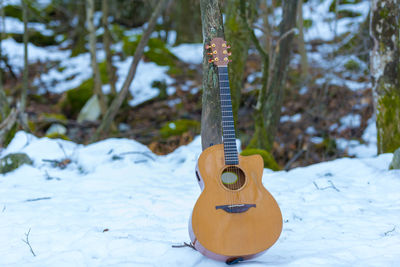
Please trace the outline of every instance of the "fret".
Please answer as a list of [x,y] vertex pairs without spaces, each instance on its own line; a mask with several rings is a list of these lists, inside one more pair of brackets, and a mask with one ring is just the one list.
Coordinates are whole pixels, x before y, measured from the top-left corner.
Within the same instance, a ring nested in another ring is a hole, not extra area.
[[227,65],[222,67],[218,67],[218,71],[220,95],[220,101],[222,121],[222,127],[224,150],[225,164],[230,165],[234,165],[238,164],[238,155],[236,141],[232,107],[231,92],[229,84],[228,69]]
[[228,73],[228,67],[226,66],[220,66],[222,67],[218,67],[218,71],[221,73]]

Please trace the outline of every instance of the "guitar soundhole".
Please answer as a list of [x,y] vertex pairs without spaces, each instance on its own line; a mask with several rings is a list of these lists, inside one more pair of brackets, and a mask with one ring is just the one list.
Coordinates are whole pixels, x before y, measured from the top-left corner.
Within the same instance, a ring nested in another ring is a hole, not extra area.
[[243,171],[239,168],[235,166],[229,166],[223,170],[221,177],[222,183],[227,189],[233,190],[237,190],[241,188],[244,185],[245,181],[245,176]]

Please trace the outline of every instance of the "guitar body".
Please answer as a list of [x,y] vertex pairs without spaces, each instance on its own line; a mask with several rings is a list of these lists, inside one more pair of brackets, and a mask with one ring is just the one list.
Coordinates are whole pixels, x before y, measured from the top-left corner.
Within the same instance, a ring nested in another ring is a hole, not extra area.
[[[203,151],[199,158],[196,173],[202,192],[194,207],[189,224],[189,234],[196,249],[206,256],[218,260],[226,261],[238,258],[247,259],[263,252],[273,245],[280,235],[282,228],[282,216],[278,204],[272,196],[265,188],[262,183],[263,161],[260,155],[244,156],[239,156],[239,164],[234,166],[226,165],[224,159],[224,146],[222,144],[212,146]],[[224,183],[222,178],[225,171],[229,174],[233,172],[240,173],[239,178],[234,185],[230,183]]]

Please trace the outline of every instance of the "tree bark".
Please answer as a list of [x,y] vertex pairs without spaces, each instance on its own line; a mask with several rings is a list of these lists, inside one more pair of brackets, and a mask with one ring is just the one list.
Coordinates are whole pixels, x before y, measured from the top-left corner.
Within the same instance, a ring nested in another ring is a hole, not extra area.
[[103,116],[106,112],[107,107],[105,97],[102,90],[102,85],[99,68],[97,61],[96,52],[96,32],[93,20],[94,18],[94,11],[95,7],[94,4],[94,0],[86,0],[86,13],[87,21],[89,36],[89,47],[91,58],[91,63],[93,75],[94,91],[99,101],[101,112]]
[[147,27],[143,34],[135,51],[133,59],[127,76],[121,89],[116,97],[111,104],[102,120],[101,124],[92,137],[91,142],[97,141],[101,134],[105,134],[108,133],[110,126],[123,102],[129,90],[129,88],[135,75],[138,63],[139,63],[142,57],[146,46],[156,24],[157,19],[166,5],[169,0],[160,0],[157,5],[150,19]]
[[393,152],[400,147],[400,73],[399,38],[400,0],[372,0],[371,8],[370,34],[373,41],[373,48],[370,55],[372,81],[377,131],[377,141],[378,153],[384,153]]
[[102,22],[104,30],[103,39],[103,43],[106,56],[106,66],[108,77],[109,82],[111,90],[111,92],[114,96],[117,92],[116,91],[116,76],[115,69],[112,64],[111,38],[111,34],[109,29],[108,16],[108,9],[109,11],[108,4],[108,0],[103,0],[102,3]]
[[[293,40],[294,28],[296,24],[297,1],[293,0],[285,0],[283,3],[283,18],[280,27],[280,38],[277,43],[271,61],[267,66],[267,55],[263,56],[265,62],[263,72],[263,82],[255,112],[255,133],[248,147],[260,148],[269,151],[272,149],[280,117],[283,100],[284,87],[286,80],[287,68],[288,68]],[[264,77],[268,72],[267,78]],[[269,70],[266,69],[269,64]]]
[[257,15],[256,9],[258,6],[258,1],[252,1],[232,0],[227,3],[227,10],[225,28],[226,39],[231,46],[230,50],[232,54],[231,59],[232,61],[229,65],[229,81],[231,90],[232,104],[234,119],[236,124],[240,104],[241,92],[243,85],[244,74],[250,41],[248,28],[245,21],[247,20],[250,24],[252,24]]
[[[209,146],[222,143],[221,113],[220,108],[220,103],[217,66],[209,63],[206,49],[203,49],[203,79],[202,83],[203,87],[202,106],[201,132],[202,146],[203,150],[209,147]],[[203,42],[204,45],[209,44],[212,39],[216,37],[220,37],[224,38],[224,32],[222,16],[218,0],[201,0],[200,4],[202,24]]]

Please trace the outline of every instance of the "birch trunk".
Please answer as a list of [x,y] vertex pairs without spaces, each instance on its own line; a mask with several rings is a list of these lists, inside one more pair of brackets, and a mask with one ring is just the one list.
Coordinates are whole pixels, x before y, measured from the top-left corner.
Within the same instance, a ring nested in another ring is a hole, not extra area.
[[[217,67],[213,64],[209,64],[206,48],[203,51],[203,79],[202,83],[203,87],[202,106],[201,132],[202,146],[203,150],[209,147],[209,146],[222,143],[221,113],[219,99],[219,91]],[[218,37],[224,38],[224,32],[222,16],[218,0],[201,0],[200,3],[202,24],[203,42],[204,46],[210,42],[213,38]]]
[[400,62],[399,51],[399,10],[400,0],[372,0],[371,8],[370,34],[373,41],[373,48],[370,55],[371,71],[377,130],[377,139],[378,153],[394,152],[400,145],[400,70],[399,66]]

